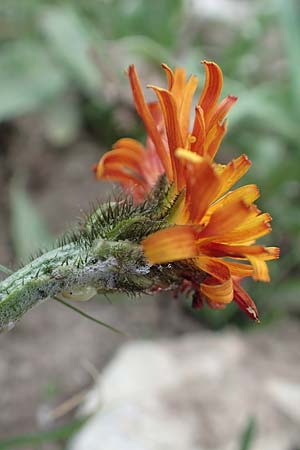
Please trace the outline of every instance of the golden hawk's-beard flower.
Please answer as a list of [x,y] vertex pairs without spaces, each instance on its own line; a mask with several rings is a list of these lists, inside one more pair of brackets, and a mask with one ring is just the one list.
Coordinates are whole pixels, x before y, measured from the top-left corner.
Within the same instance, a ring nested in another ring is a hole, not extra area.
[[188,273],[186,278],[194,290],[194,307],[201,307],[204,299],[213,308],[223,308],[233,300],[253,319],[258,320],[257,308],[251,298],[240,285],[240,280],[249,276],[255,280],[270,281],[266,261],[279,258],[279,248],[255,245],[256,240],[271,231],[269,214],[261,212],[254,204],[259,196],[258,186],[251,184],[230,191],[231,187],[247,172],[251,164],[245,154],[224,165],[213,162],[226,130],[226,115],[237,100],[235,96],[228,96],[219,103],[223,81],[222,72],[218,65],[212,62],[203,61],[206,73],[205,84],[196,107],[192,128],[190,124],[192,102],[198,83],[197,77],[193,75],[187,80],[185,70],[177,67],[174,72],[166,65],[162,65],[167,77],[167,89],[149,85],[159,100],[153,103],[146,103],[135,67],[130,65],[128,73],[136,109],[144,123],[148,135],[145,147],[136,140],[128,138],[118,140],[111,150],[102,157],[96,168],[97,179],[107,179],[120,182],[124,190],[131,191],[136,202],[142,201],[155,185],[160,175],[165,174],[177,204],[168,218],[168,227],[148,235],[141,243],[145,256],[151,264],[161,264],[185,260],[190,264],[191,270],[201,272],[203,281],[196,285]]

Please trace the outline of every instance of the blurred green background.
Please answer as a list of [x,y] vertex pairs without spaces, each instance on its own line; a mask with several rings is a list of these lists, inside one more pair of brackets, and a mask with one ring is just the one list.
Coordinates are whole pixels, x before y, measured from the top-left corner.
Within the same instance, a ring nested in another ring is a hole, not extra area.
[[[25,259],[39,247],[48,245],[56,234],[63,232],[80,207],[88,207],[88,201],[100,197],[104,188],[93,180],[90,167],[117,138],[126,135],[143,138],[143,131],[134,111],[128,82],[123,70],[132,62],[137,65],[144,83],[160,81],[162,74],[160,63],[185,66],[188,72],[196,73],[203,83],[203,70],[200,59],[214,60],[223,68],[225,79],[223,95],[234,94],[240,99],[229,117],[229,130],[218,157],[220,163],[245,152],[254,163],[246,181],[257,183],[261,191],[260,208],[271,213],[273,220],[273,232],[265,243],[281,246],[282,255],[279,261],[270,263],[272,282],[268,285],[249,282],[247,288],[258,305],[264,324],[287,315],[299,316],[300,272],[300,128],[300,2],[296,0],[241,1],[223,0],[219,2],[172,0],[125,0],[0,0],[0,199],[1,217],[0,262],[9,265]],[[221,328],[232,322],[243,327],[250,327],[249,321],[233,305],[220,312],[206,309],[197,315],[201,323],[212,328]],[[59,205],[62,199],[74,209],[64,217]],[[183,314],[189,308],[183,302]],[[78,189],[69,188],[71,181]]]

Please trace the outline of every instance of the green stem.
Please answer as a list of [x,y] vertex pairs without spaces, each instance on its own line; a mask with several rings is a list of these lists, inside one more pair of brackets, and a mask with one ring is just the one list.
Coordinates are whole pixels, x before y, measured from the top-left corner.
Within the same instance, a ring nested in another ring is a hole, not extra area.
[[39,257],[0,283],[0,329],[9,329],[30,309],[44,300],[59,295],[65,291],[72,291],[87,287],[95,288],[99,292],[105,293],[119,291],[135,293],[148,291],[155,284],[157,276],[145,261],[139,246],[128,241],[120,241],[114,242],[97,238],[91,246],[86,246],[77,242],[64,245]]
[[84,224],[80,225],[64,244],[42,255],[11,275],[0,283],[0,330],[9,329],[30,309],[41,302],[50,298],[86,300],[98,292],[104,294],[117,291],[132,294],[145,292],[150,293],[158,289],[170,290],[180,283],[181,276],[185,269],[182,265],[157,265],[151,266],[146,262],[139,242],[146,236],[168,225],[166,218],[177,206],[172,190],[166,183],[166,178],[162,177],[146,201],[136,206],[130,201],[126,199],[101,205],[88,216]]

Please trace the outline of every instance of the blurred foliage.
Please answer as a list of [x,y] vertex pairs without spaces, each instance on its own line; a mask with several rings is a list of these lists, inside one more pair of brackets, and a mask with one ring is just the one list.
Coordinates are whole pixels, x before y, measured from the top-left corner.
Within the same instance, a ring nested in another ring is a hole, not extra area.
[[13,181],[11,185],[10,194],[11,222],[11,233],[15,251],[18,260],[26,260],[38,252],[42,248],[49,248],[53,241],[47,229],[47,227],[24,188],[18,179]]
[[[272,0],[236,2],[236,6],[243,7],[244,15],[239,16],[232,1],[217,14],[209,12],[205,7],[194,9],[188,0],[145,1],[97,0],[0,0],[0,121],[14,121],[18,116],[39,110],[51,145],[59,148],[69,144],[83,131],[88,131],[90,137],[107,146],[122,134],[135,135],[141,132],[134,120],[120,120],[117,113],[125,110],[130,116],[132,105],[124,69],[131,62],[137,63],[142,70],[155,73],[159,62],[185,65],[189,71],[204,74],[198,62],[203,58],[216,60],[222,67],[225,77],[224,95],[230,93],[239,95],[239,101],[229,118],[229,132],[218,159],[225,161],[244,151],[253,160],[253,168],[247,177],[248,181],[257,183],[263,194],[258,206],[272,214],[274,222],[274,232],[265,242],[281,246],[282,254],[280,261],[271,263],[272,284],[268,285],[249,283],[248,289],[257,302],[265,322],[287,313],[299,314],[300,223],[300,132],[299,128],[300,112],[300,3],[296,0]],[[206,309],[200,314],[201,320],[217,329],[229,322],[245,323],[237,309],[233,306],[220,313]],[[12,218],[19,213],[14,211],[18,206],[15,198]]]
[[[1,440],[0,438],[0,450],[5,450],[21,448],[27,449],[28,445],[35,446],[32,448],[41,448],[39,447],[35,447],[47,443],[57,444],[62,443],[68,439],[71,439],[74,434],[87,422],[87,418],[80,419],[74,419],[69,423],[51,430],[35,433],[31,433],[15,436]],[[255,434],[255,420],[251,418],[245,430],[242,434],[239,445],[239,450],[251,450]]]
[[10,438],[0,439],[0,450],[16,449],[21,448],[26,449],[31,448],[33,449],[38,448],[40,449],[43,444],[48,443],[52,443],[63,444],[66,440],[71,438],[81,427],[86,422],[87,418],[83,418],[79,419],[78,418],[66,424],[55,428],[51,430],[34,433],[28,433],[11,437]]
[[[39,109],[44,110],[44,118],[48,125],[48,130],[55,143],[62,145],[71,141],[76,135],[80,126],[80,105],[76,106],[73,101],[61,101],[62,96],[68,93],[70,98],[84,98],[90,106],[95,106],[107,112],[116,100],[118,93],[110,97],[103,94],[110,79],[115,79],[115,87],[122,83],[124,69],[136,54],[156,62],[169,57],[168,49],[174,45],[176,33],[179,24],[181,4],[180,0],[155,1],[150,3],[132,0],[124,2],[119,0],[108,1],[102,0],[51,1],[43,0],[1,0],[0,5],[0,121],[11,119],[22,114]],[[58,119],[53,123],[58,112]],[[106,114],[109,119],[111,114]]]

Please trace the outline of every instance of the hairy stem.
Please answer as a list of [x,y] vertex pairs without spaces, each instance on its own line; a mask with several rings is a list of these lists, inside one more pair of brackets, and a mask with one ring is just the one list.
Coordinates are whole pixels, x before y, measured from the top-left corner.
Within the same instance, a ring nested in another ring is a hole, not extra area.
[[96,292],[105,293],[118,291],[134,293],[150,291],[157,281],[158,275],[145,261],[139,246],[128,241],[110,241],[98,238],[91,246],[86,247],[76,242],[67,244],[42,255],[4,280],[0,285],[0,329],[10,328],[31,308],[46,299],[60,295],[65,292],[72,294],[73,291],[89,288]]
[[167,265],[150,266],[146,261],[139,243],[146,236],[168,225],[167,217],[176,203],[169,191],[166,178],[162,176],[153,191],[144,202],[136,206],[130,197],[114,202],[109,202],[98,206],[75,231],[66,236],[65,242],[57,248],[45,253],[11,275],[0,283],[0,331],[11,327],[32,307],[49,298],[56,298],[60,300],[87,300],[97,293],[121,292],[132,294],[146,292],[150,293],[158,289],[169,290],[179,285],[184,268]]

